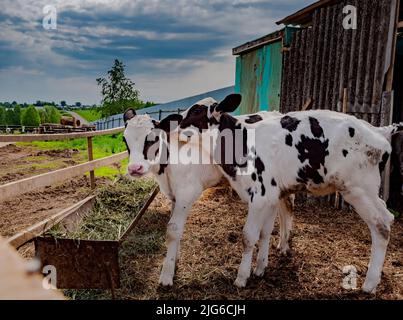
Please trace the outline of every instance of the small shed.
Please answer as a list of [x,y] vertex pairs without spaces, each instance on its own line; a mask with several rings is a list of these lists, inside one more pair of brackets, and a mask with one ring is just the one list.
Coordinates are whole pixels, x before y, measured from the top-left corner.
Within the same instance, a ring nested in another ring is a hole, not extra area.
[[[352,114],[377,126],[390,124],[393,118],[398,121],[398,105],[402,106],[400,93],[403,89],[399,74],[403,73],[399,61],[395,63],[395,57],[399,57],[399,52],[396,52],[398,22],[402,20],[402,11],[400,7],[400,0],[321,0],[281,20],[278,24],[301,26],[300,30],[294,34],[288,50],[284,52],[281,97],[281,111],[286,112],[299,110],[310,102],[313,109],[327,109]],[[357,28],[345,28],[343,22],[352,5],[357,10]]]
[[241,93],[243,97],[241,105],[237,112],[241,114],[257,112],[262,110],[271,111],[280,109],[280,97],[282,70],[282,47],[290,42],[292,34],[297,28],[288,27],[281,30],[274,32],[252,41],[243,44],[233,49],[233,55],[236,55],[236,69],[235,92]]

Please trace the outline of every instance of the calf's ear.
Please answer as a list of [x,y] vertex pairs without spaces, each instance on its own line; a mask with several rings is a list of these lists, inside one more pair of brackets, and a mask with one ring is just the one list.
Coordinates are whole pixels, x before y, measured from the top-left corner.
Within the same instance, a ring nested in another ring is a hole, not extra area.
[[215,111],[221,113],[227,113],[235,111],[237,109],[241,102],[242,98],[241,94],[230,94],[222,101],[215,107]]
[[126,125],[128,121],[136,116],[136,111],[132,108],[130,108],[126,110],[123,116],[123,118],[125,125]]
[[[183,118],[183,116],[179,114],[171,114],[156,124],[156,128],[158,128],[168,133],[176,129],[178,125],[179,125]],[[172,123],[172,128],[171,126]]]

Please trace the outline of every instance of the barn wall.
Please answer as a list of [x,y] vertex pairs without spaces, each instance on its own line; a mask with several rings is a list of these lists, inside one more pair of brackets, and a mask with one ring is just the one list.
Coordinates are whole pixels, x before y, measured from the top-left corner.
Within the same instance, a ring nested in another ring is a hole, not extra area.
[[[377,125],[390,121],[388,115],[383,114],[391,111],[389,106],[382,108],[382,101],[389,102],[391,97],[383,94],[386,74],[390,63],[390,57],[393,25],[396,0],[347,0],[332,6],[322,8],[314,12],[312,26],[295,33],[290,44],[290,51],[284,53],[284,62],[281,101],[281,111],[286,112],[300,110],[306,101],[312,99],[312,109],[328,109],[343,112],[343,90],[347,87],[348,97],[347,112]],[[355,5],[358,10],[358,30],[345,30],[342,24],[344,16],[342,8],[347,5]]]
[[282,41],[277,41],[243,54],[236,59],[236,79],[235,90],[242,94],[242,101],[238,114],[254,113],[263,110],[279,110],[280,104],[280,94],[282,70],[282,55],[281,51],[282,45]]

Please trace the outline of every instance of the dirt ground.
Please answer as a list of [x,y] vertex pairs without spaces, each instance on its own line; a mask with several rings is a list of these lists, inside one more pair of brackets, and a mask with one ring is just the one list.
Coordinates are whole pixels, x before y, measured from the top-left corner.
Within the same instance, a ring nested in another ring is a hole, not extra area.
[[[91,192],[89,186],[88,178],[83,176],[62,184],[40,189],[6,201],[0,202],[0,234],[5,237],[11,236],[29,226],[50,216],[84,198]],[[77,163],[78,150],[61,150],[43,151],[28,147],[21,147],[11,144],[0,148],[0,185],[15,181],[35,175],[73,165]]]
[[[284,258],[275,248],[278,240],[278,224],[273,233],[269,265],[263,278],[251,277],[245,289],[238,289],[233,284],[241,258],[242,248],[242,229],[246,216],[246,207],[230,189],[224,186],[207,190],[194,206],[186,226],[181,246],[181,256],[172,288],[163,288],[158,285],[159,274],[165,253],[165,233],[170,214],[170,203],[163,195],[159,194],[144,217],[127,241],[123,243],[120,257],[122,287],[115,292],[118,299],[375,299],[403,299],[403,218],[398,219],[393,226],[381,283],[376,296],[364,294],[359,290],[345,290],[342,286],[344,266],[353,265],[358,271],[358,289],[362,284],[366,273],[370,250],[370,235],[366,226],[354,212],[336,210],[329,206],[310,201],[297,202],[291,241],[291,253]],[[0,234],[7,237],[69,206],[88,195],[90,191],[87,177],[82,177],[64,184],[42,189],[5,202],[0,202]],[[0,149],[0,185],[39,173],[37,169],[48,171],[68,165],[75,160],[75,150],[38,154],[39,151],[9,145]],[[78,299],[111,298],[110,291],[67,291],[70,297]],[[31,169],[33,156],[39,157],[39,167]],[[25,256],[32,252],[32,247],[27,246],[22,252]],[[19,165],[27,170],[13,171]]]
[[[116,297],[120,299],[403,299],[403,221],[398,219],[394,225],[383,272],[382,281],[375,296],[365,294],[360,291],[367,269],[370,251],[370,235],[366,226],[354,212],[336,210],[328,205],[319,205],[317,201],[297,202],[291,239],[291,253],[286,257],[281,255],[275,248],[278,240],[278,226],[277,223],[273,234],[270,254],[269,265],[263,278],[251,277],[245,289],[238,289],[233,284],[241,258],[242,248],[242,229],[246,216],[246,207],[232,191],[224,186],[205,191],[203,196],[194,206],[186,227],[181,246],[181,255],[172,289],[158,286],[159,273],[165,253],[165,231],[169,216],[170,203],[161,194],[155,199],[148,212],[121,250],[121,274],[122,288],[117,290]],[[346,290],[342,288],[343,266],[353,265],[358,272],[357,290]],[[110,293],[102,291],[81,291],[68,294],[75,299],[111,299]]]

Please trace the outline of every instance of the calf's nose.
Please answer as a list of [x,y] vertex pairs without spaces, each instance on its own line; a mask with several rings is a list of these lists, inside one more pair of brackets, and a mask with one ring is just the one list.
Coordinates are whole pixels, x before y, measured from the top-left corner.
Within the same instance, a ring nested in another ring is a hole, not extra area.
[[139,164],[132,164],[128,166],[128,173],[133,176],[133,175],[137,175],[142,173],[143,171],[143,166]]

